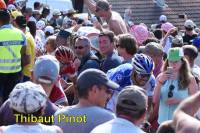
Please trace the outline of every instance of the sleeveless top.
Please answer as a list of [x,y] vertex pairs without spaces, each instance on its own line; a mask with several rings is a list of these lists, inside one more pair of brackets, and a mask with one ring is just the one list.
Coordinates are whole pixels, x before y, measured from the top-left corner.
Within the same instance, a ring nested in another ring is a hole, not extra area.
[[188,88],[180,90],[179,88],[178,90],[178,80],[167,80],[161,88],[160,93],[160,102],[159,106],[158,123],[160,124],[165,121],[167,120],[171,120],[174,112],[178,105],[179,104],[167,105],[166,102],[168,98],[169,87],[171,84],[174,85],[175,88],[174,89],[172,92],[173,92],[173,97],[179,99],[184,99],[189,96],[188,89]]
[[3,133],[57,133],[55,128],[54,128],[51,126],[44,125],[42,124],[29,125],[25,125],[13,124],[15,125],[3,126]]

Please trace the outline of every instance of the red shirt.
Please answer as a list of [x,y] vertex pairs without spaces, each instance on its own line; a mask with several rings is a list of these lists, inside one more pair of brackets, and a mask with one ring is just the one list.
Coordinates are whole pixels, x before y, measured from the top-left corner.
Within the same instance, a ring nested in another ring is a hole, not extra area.
[[6,9],[6,5],[4,1],[5,0],[0,0],[0,8],[2,9]]
[[51,94],[50,94],[49,98],[51,102],[57,104],[61,104],[62,106],[62,103],[66,103],[67,101],[67,99],[63,90],[62,89],[61,85],[60,84],[60,80],[58,80],[58,81],[53,87]]

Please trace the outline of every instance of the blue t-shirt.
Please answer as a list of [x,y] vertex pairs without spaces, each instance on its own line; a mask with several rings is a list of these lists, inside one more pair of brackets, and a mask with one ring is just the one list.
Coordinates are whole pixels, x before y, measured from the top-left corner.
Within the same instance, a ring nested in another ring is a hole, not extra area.
[[119,55],[118,57],[118,54],[114,51],[108,55],[102,62],[102,66],[101,67],[102,71],[106,72],[105,73],[109,70],[113,68],[117,67],[122,64],[122,59]]
[[[133,66],[129,63],[125,63],[127,64],[123,64],[115,68],[108,71],[107,74],[108,78],[118,84],[119,84],[120,88],[114,93],[112,97],[109,101],[107,105],[107,108],[113,111],[114,111],[114,109],[116,101],[117,96],[120,91],[125,87],[130,85],[134,85],[134,84],[131,78],[132,72],[134,71]],[[153,92],[155,87],[155,78],[153,74],[152,74],[150,78],[146,84],[144,85],[146,86],[140,86],[147,91],[147,95],[149,96],[153,96]]]

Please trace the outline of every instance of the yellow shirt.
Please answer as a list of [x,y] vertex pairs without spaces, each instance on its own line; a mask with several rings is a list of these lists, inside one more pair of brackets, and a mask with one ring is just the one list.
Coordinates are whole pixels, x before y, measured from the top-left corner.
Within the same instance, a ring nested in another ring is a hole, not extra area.
[[35,44],[34,39],[30,33],[31,32],[26,32],[25,34],[27,41],[26,51],[26,55],[30,55],[31,59],[31,63],[25,66],[24,65],[23,71],[22,71],[24,75],[30,77],[31,75],[31,71],[33,67],[35,60]]

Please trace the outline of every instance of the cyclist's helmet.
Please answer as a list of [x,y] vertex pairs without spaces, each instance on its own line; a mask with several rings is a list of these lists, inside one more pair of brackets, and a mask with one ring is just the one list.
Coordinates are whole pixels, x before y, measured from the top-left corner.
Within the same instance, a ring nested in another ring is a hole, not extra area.
[[139,74],[151,74],[154,68],[154,63],[151,57],[150,57],[146,55],[141,53],[142,54],[135,54],[132,60],[132,64],[134,68],[135,71]]
[[63,46],[59,46],[55,51],[55,55],[58,60],[60,61],[61,57],[63,60],[64,58],[66,62],[73,61],[75,57],[73,50],[68,47]]

